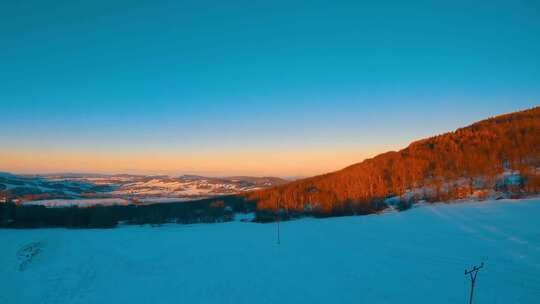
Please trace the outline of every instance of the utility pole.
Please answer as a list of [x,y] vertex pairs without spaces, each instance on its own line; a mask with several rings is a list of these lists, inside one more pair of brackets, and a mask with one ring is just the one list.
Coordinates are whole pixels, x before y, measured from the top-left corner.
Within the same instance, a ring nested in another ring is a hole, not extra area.
[[483,261],[479,267],[475,266],[470,270],[465,270],[465,275],[469,275],[471,280],[470,300],[469,303],[469,304],[473,304],[473,296],[476,278],[479,270],[483,268],[484,264]]
[[280,242],[280,202],[278,198],[277,203],[276,217],[277,229],[277,243],[279,246]]

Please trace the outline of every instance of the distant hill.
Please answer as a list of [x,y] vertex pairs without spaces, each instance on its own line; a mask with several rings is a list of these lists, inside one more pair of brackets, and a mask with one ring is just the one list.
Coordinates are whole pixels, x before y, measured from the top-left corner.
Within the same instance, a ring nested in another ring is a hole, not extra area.
[[501,193],[516,195],[536,193],[540,192],[540,106],[527,110],[493,117],[454,131],[414,142],[404,149],[385,153],[335,172],[296,181],[283,185],[250,193],[248,198],[257,202],[257,210],[274,210],[283,208],[288,211],[311,212],[330,215],[368,213],[378,210],[381,202],[393,196],[399,201],[416,201],[420,200],[437,201],[494,195]]
[[208,177],[189,175],[185,175],[177,177],[161,176],[127,175],[84,174],[76,173],[64,173],[41,175],[17,175],[0,172],[0,201],[15,200],[23,204],[38,201],[37,203],[60,205],[64,204],[69,205],[78,201],[98,204],[102,202],[96,199],[104,199],[107,203],[113,198],[121,202],[152,203],[181,201],[185,198],[198,199],[240,193],[247,191],[266,188],[286,183],[288,181],[274,177]]

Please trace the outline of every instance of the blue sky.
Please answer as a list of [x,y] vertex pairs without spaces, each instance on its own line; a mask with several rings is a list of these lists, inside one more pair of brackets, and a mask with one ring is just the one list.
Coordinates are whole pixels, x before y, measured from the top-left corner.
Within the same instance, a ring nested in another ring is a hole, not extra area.
[[80,171],[111,172],[283,175],[310,175],[337,169],[383,151],[404,147],[409,141],[454,129],[489,116],[540,105],[540,4],[536,1],[151,1],[31,1],[0,4],[0,110],[2,118],[0,137],[0,170],[20,172]]

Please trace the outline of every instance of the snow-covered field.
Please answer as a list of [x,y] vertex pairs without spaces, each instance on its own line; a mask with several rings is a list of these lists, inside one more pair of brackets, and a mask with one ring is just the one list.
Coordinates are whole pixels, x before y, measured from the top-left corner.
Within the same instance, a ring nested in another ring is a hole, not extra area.
[[216,224],[149,226],[142,227],[130,226],[107,230],[42,229],[38,230],[0,230],[0,303],[314,303],[467,303],[470,283],[463,270],[483,261],[486,266],[479,272],[474,303],[538,303],[540,290],[540,199],[517,201],[424,205],[402,213],[323,219],[305,219],[281,223],[281,245],[276,244],[276,224],[260,224],[237,222]]
[[[74,206],[83,207],[102,206],[125,205],[134,204],[133,200],[118,198],[96,198],[94,199],[62,199],[40,200],[24,202],[23,205],[39,205],[49,207],[67,207]],[[151,197],[136,199],[137,205],[145,205],[161,203],[172,203],[185,202],[203,199],[206,197]]]
[[70,206],[87,207],[99,205],[102,206],[125,205],[131,204],[128,200],[119,198],[100,198],[98,199],[68,199],[70,200],[63,199],[41,200],[25,202],[24,205],[40,205],[50,207],[68,207]]

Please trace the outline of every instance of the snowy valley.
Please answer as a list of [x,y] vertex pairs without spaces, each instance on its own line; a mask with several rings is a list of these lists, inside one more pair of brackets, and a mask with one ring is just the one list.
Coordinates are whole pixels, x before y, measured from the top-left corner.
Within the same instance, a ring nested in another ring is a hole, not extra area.
[[233,177],[207,177],[192,175],[185,175],[176,177],[162,176],[120,175],[76,174],[24,175],[17,175],[6,173],[0,173],[0,203],[9,199],[17,203],[28,205],[41,205],[55,207],[76,205],[84,207],[98,205],[108,206],[113,205],[144,204],[179,202],[239,193],[276,186],[285,183],[284,179],[273,177],[249,177],[245,176]]

